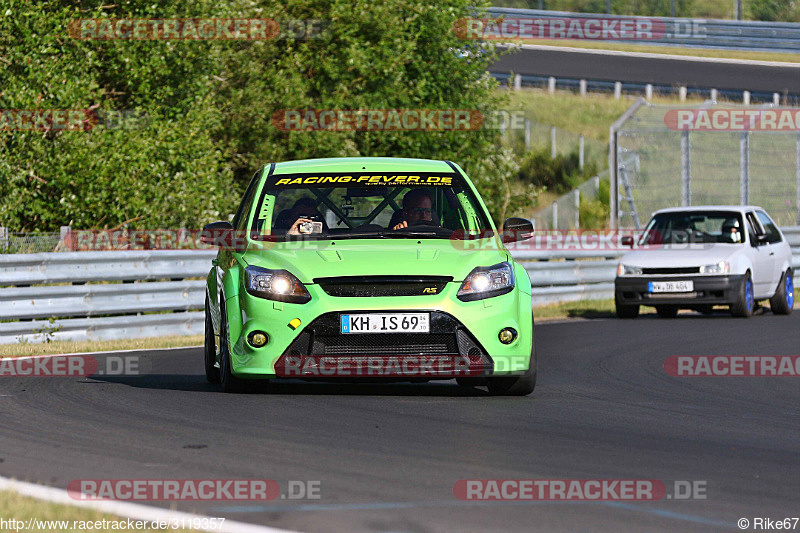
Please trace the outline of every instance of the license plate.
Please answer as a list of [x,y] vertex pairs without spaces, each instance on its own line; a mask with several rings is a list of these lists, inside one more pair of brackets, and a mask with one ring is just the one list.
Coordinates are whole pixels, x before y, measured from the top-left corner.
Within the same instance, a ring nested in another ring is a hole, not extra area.
[[687,292],[691,292],[694,290],[693,281],[668,281],[664,282],[649,282],[648,287],[648,291],[652,293],[666,293]]
[[340,314],[341,333],[345,334],[354,333],[428,333],[430,325],[429,320],[429,313],[388,313],[384,314]]

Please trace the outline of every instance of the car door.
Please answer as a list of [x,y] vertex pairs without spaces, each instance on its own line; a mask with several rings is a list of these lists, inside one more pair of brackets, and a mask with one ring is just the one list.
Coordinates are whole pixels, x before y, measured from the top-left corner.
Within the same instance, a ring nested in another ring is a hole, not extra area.
[[752,278],[754,286],[755,299],[762,299],[771,296],[773,292],[772,287],[772,280],[775,260],[774,251],[771,256],[768,243],[762,239],[767,234],[759,222],[754,212],[746,212],[746,217],[748,229],[748,237],[749,241],[748,254],[751,258],[752,270]]
[[782,279],[784,263],[782,255],[783,243],[783,239],[780,232],[770,217],[764,212],[759,210],[755,212],[758,220],[765,231],[767,236],[767,242],[766,247],[772,260],[771,290],[774,291]]

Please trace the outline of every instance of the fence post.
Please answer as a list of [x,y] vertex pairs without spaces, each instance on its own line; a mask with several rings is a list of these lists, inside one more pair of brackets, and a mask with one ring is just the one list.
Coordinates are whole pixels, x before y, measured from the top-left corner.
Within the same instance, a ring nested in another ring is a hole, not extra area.
[[58,247],[64,247],[69,250],[69,245],[71,228],[70,226],[60,226],[60,239]]
[[[5,252],[8,248],[9,243],[8,240],[8,228],[0,226],[0,248]],[[800,140],[799,142],[798,146],[800,146]],[[798,175],[800,176],[800,171]]]
[[556,134],[556,128],[555,126],[551,126],[551,159],[555,159],[557,155]]
[[743,90],[743,105],[750,105],[751,94],[750,91],[745,90],[744,92]]
[[517,91],[521,90],[521,75],[517,73],[514,77],[514,90]]
[[576,188],[574,191],[574,198],[575,216],[574,220],[575,224],[575,229],[580,228],[580,188]]
[[681,102],[682,102],[686,101],[687,95],[687,87],[683,86],[682,86],[680,87],[679,88],[679,98]]
[[682,206],[687,206],[691,205],[691,156],[690,133],[687,129],[681,133],[681,190]]
[[552,228],[550,229],[558,229],[558,203],[556,200],[552,205]]
[[775,106],[779,106],[780,104],[780,94],[776,92],[777,93],[773,93],[773,103]]
[[614,86],[614,95],[615,99],[619,100],[621,98],[622,84],[621,82],[617,81]]
[[579,138],[579,167],[581,170],[584,168],[585,158],[585,142],[584,135],[580,133]]
[[524,141],[525,150],[527,151],[530,150],[531,142],[531,125],[530,121],[527,117],[525,120]]
[[556,85],[556,78],[552,76],[548,78],[548,91],[551,95],[555,93]]
[[800,133],[799,133],[796,140],[796,174],[797,190],[796,194],[797,196],[796,200],[797,212],[797,224],[800,225]]
[[749,190],[750,186],[749,167],[749,131],[745,131],[740,134],[740,205],[749,205]]
[[586,96],[587,88],[587,83],[586,79],[581,79],[579,83],[580,91],[580,95],[582,96]]
[[646,84],[645,91],[647,101],[652,100],[653,94],[653,85],[651,84]]

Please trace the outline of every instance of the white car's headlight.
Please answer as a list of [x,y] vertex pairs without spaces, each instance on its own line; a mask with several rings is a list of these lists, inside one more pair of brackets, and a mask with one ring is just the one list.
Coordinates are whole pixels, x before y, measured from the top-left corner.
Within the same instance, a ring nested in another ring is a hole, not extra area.
[[249,265],[245,270],[245,285],[247,292],[255,296],[267,299],[293,303],[305,303],[311,300],[311,296],[300,280],[286,270],[271,270]]
[[725,261],[721,261],[715,264],[705,265],[700,267],[700,274],[725,274],[730,272],[730,264]]
[[642,275],[642,268],[633,266],[627,265],[620,263],[618,267],[617,274],[618,276],[635,275]]
[[513,269],[509,263],[505,262],[488,267],[477,267],[465,278],[457,294],[458,299],[464,301],[473,301],[505,294],[513,290],[515,283]]

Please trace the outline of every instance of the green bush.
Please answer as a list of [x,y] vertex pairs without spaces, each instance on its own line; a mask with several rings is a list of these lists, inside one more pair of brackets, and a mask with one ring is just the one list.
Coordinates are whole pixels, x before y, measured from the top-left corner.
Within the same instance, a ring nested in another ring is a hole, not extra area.
[[609,223],[610,210],[609,201],[610,196],[609,193],[610,186],[608,181],[600,180],[598,189],[599,193],[597,198],[589,199],[582,196],[580,200],[579,211],[579,223],[581,228],[599,229],[608,227]]
[[555,158],[551,158],[550,148],[542,148],[528,152],[522,156],[520,163],[519,178],[522,182],[531,184],[536,187],[543,187],[550,191],[560,194],[564,194],[583,183],[587,177],[591,177],[597,174],[596,164],[587,163],[582,171],[579,167],[579,153],[575,150],[566,155],[558,154]]

